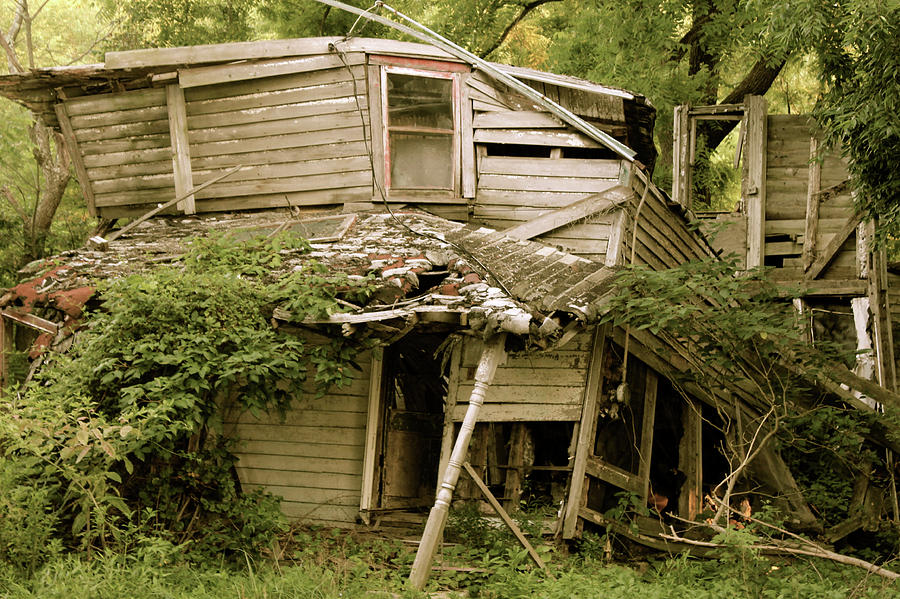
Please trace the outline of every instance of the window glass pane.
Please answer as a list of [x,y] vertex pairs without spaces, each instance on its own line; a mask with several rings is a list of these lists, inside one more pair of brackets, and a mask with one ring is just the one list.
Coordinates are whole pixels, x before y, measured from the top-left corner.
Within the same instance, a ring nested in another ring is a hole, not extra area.
[[388,73],[388,99],[389,127],[413,127],[447,129],[453,129],[452,104],[452,80],[443,79]]
[[445,189],[452,190],[453,173],[452,136],[437,134],[410,134],[390,132],[391,188],[416,188]]

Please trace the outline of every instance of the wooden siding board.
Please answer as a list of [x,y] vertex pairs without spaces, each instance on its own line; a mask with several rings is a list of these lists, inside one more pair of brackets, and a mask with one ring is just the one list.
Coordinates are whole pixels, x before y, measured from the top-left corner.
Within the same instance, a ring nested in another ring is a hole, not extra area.
[[[318,55],[243,62],[239,63],[182,69],[177,70],[180,87],[187,88],[229,83],[254,79],[261,79],[304,72],[341,68],[345,66],[338,54]],[[349,65],[360,64],[365,60],[365,55],[358,53],[348,54],[345,59]]]
[[[63,137],[67,146],[79,183],[85,198],[89,214],[93,217],[97,214],[94,195],[90,177],[86,168],[82,151],[77,142],[69,116],[68,109],[65,103],[59,103],[54,107]],[[0,321],[0,327],[4,326]]]
[[282,104],[216,112],[212,113],[188,116],[188,124],[191,130],[198,130],[208,128],[214,128],[253,123],[309,117],[318,117],[346,112],[355,112],[359,120],[356,98],[352,96],[346,97],[326,98],[319,100],[287,104]]
[[[221,141],[237,141],[243,144],[250,138],[260,138],[269,139],[273,136],[292,131],[302,132],[307,134],[347,127],[359,128],[361,124],[359,115],[354,108],[345,112],[327,115],[292,118],[201,129],[192,129],[189,133],[191,144],[202,144]],[[366,114],[366,123],[368,118]]]
[[358,475],[362,473],[362,460],[339,459],[332,456],[318,457],[287,455],[252,454],[246,452],[242,452],[236,466],[243,469],[271,470],[287,472]]
[[587,178],[617,180],[621,163],[617,160],[580,159],[564,158],[555,159],[547,158],[526,158],[495,156],[485,156],[480,160],[479,169],[479,175],[515,175],[538,176],[568,178]]
[[[229,105],[255,101],[266,101],[270,96],[275,103],[284,103],[280,98],[289,98],[296,94],[312,94],[315,100],[324,93],[333,97],[352,94],[352,79],[344,67],[303,73],[196,88],[185,89],[186,101],[200,113],[218,111],[220,105]],[[364,90],[364,67],[360,65],[351,66],[353,78],[357,80],[360,90]],[[351,91],[337,92],[331,90],[345,87]]]
[[124,153],[143,150],[160,149],[170,149],[170,136],[168,132],[161,134],[156,134],[117,140],[104,140],[88,142],[83,142],[79,144],[86,161],[89,155],[116,153],[120,152]]
[[162,88],[149,88],[147,89],[109,94],[95,95],[71,99],[65,101],[70,117],[152,107],[165,107],[166,90]]
[[530,130],[520,129],[514,130],[492,129],[479,129],[475,131],[474,138],[475,143],[488,143],[547,146],[562,147],[599,148],[604,146],[580,133],[570,132],[563,132],[552,130]]
[[198,210],[205,212],[215,212],[241,210],[246,210],[324,205],[338,205],[350,202],[361,202],[371,200],[371,184],[363,187],[345,187],[338,189],[316,190],[310,191],[270,194],[259,194],[247,197],[223,198],[218,198],[211,200],[197,200]]
[[307,147],[358,141],[363,141],[363,131],[358,122],[341,127],[336,127],[319,131],[290,133],[245,139],[228,139],[205,143],[194,143],[191,148],[193,157],[206,157],[277,149],[298,148],[300,152]]
[[75,138],[80,142],[122,139],[128,139],[135,136],[150,135],[169,132],[169,119],[163,119],[97,127],[74,129]]
[[[85,167],[89,169],[134,164],[141,164],[149,162],[162,161],[166,161],[171,169],[171,161],[172,151],[168,143],[163,147],[157,147],[148,149],[129,151],[112,151],[84,156]],[[107,178],[102,176],[98,178]]]
[[617,184],[616,180],[611,179],[564,177],[549,177],[514,175],[482,174],[479,178],[479,185],[489,189],[533,192],[537,191],[560,192],[573,192],[585,194],[593,194],[608,190]]

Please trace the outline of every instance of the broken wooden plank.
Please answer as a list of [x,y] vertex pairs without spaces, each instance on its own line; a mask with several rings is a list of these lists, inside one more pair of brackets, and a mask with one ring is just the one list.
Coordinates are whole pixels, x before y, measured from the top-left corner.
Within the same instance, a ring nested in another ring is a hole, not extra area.
[[634,493],[640,495],[642,488],[642,482],[639,476],[605,462],[598,457],[592,456],[587,459],[585,472],[590,475],[614,486]]
[[[170,207],[185,199],[186,196],[177,196],[173,199],[156,207],[115,232],[107,238],[107,241],[113,241],[165,209]],[[210,180],[200,185],[189,190],[187,195],[193,195],[211,185],[240,170],[243,165],[238,165],[233,168]]]
[[518,422],[512,425],[509,443],[508,463],[511,467],[507,470],[504,484],[505,492],[505,505],[507,510],[518,510],[525,475],[524,462],[524,454],[527,436],[531,433],[523,422]]
[[816,254],[816,246],[818,233],[817,228],[819,217],[819,209],[821,198],[819,193],[821,184],[821,163],[818,157],[818,141],[816,137],[811,137],[809,153],[811,161],[808,174],[808,184],[805,232],[802,257],[804,270],[808,270],[815,260]]
[[468,461],[463,463],[463,468],[487,500],[491,506],[515,536],[538,566],[543,570],[547,569],[546,565],[534,548],[524,535],[517,525],[503,508],[485,484],[472,467]]
[[831,239],[823,250],[821,255],[812,263],[806,273],[806,279],[816,279],[834,258],[840,249],[849,237],[856,229],[857,225],[861,222],[862,214],[857,213],[847,219],[841,228]]
[[747,228],[748,235],[746,264],[748,269],[760,267],[764,264],[764,252],[766,229],[766,177],[767,105],[764,97],[751,95],[745,98],[747,131],[745,141],[746,147],[745,174],[742,193],[748,215]]
[[60,129],[64,139],[75,170],[79,185],[85,198],[88,210],[90,216],[96,217],[97,215],[94,196],[90,178],[87,171],[81,149],[76,139],[74,131],[67,110],[66,103],[57,103],[54,107],[60,125]]
[[572,203],[517,226],[504,230],[505,234],[510,237],[525,240],[544,234],[601,211],[608,211],[620,206],[634,196],[630,188],[618,184],[606,190]]
[[564,512],[563,529],[563,538],[569,539],[574,537],[578,523],[578,516],[582,501],[582,492],[585,487],[585,477],[588,459],[591,454],[595,435],[597,400],[603,380],[603,365],[604,353],[607,343],[608,325],[601,325],[594,329],[591,352],[591,361],[588,371],[588,379],[584,389],[581,416],[579,423],[573,468]]
[[652,369],[646,367],[643,414],[639,457],[640,463],[638,475],[641,485],[640,498],[645,505],[649,495],[652,450],[653,446],[655,417],[658,387],[658,377]]
[[359,508],[361,518],[365,524],[370,525],[369,511],[375,506],[375,473],[378,450],[377,443],[381,411],[382,378],[383,372],[383,361],[373,354],[370,371],[367,408],[366,433],[363,461],[363,472]]
[[183,202],[177,202],[176,208],[187,214],[194,214],[196,211],[194,195],[191,191],[193,184],[188,136],[188,129],[186,107],[183,89],[177,84],[166,85],[166,92],[168,116],[168,125],[173,153],[172,159],[173,167],[175,192],[177,196],[183,196]]
[[[337,54],[324,54],[288,58],[191,68],[178,71],[180,87],[189,88],[241,81],[327,69],[339,68],[345,66]],[[356,52],[347,56],[348,65],[362,64],[365,56]]]
[[23,325],[49,334],[56,335],[59,330],[59,325],[53,322],[31,314],[7,309],[2,311],[2,316]]
[[701,405],[685,398],[682,404],[682,422],[684,432],[679,444],[679,470],[683,472],[686,477],[679,494],[678,505],[678,514],[683,518],[693,521],[702,510],[703,487],[702,482],[702,424]]

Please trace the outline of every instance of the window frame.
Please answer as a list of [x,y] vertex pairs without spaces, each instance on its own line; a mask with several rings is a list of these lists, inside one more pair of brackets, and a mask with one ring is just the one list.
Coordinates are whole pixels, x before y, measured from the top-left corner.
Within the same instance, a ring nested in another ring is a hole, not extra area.
[[[381,92],[383,165],[384,189],[389,194],[424,194],[450,196],[459,196],[461,192],[461,137],[460,132],[461,120],[461,102],[460,71],[456,69],[429,69],[389,64],[381,64]],[[437,130],[428,128],[402,127],[391,128],[389,113],[389,98],[388,77],[391,73],[424,78],[450,80],[451,84],[451,112],[453,123],[451,138],[451,158],[452,168],[450,189],[442,187],[410,187],[394,188],[391,179],[391,150],[390,135],[392,131],[403,133],[412,133],[416,132],[445,134],[446,129]],[[445,66],[440,63],[435,63],[435,67]]]

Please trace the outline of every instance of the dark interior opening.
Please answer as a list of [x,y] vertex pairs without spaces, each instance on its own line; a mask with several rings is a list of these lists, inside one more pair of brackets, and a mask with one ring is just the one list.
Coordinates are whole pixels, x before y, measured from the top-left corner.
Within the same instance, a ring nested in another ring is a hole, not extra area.
[[551,154],[551,146],[508,144],[490,144],[483,144],[488,156],[526,157],[539,157],[550,158]]
[[380,508],[392,509],[426,507],[433,503],[439,464],[444,405],[447,389],[447,380],[435,352],[444,339],[443,335],[409,335],[384,350],[381,472],[380,481]]

